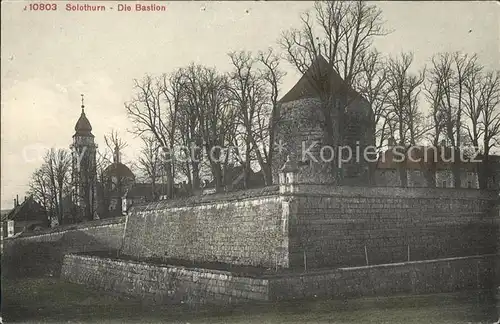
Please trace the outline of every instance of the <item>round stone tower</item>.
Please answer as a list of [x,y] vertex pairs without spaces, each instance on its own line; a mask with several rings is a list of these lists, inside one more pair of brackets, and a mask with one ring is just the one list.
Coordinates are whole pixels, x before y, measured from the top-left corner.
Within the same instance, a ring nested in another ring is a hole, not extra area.
[[277,182],[280,168],[283,166],[288,157],[296,162],[298,168],[296,181],[300,183],[304,182],[317,183],[333,183],[335,179],[332,169],[332,163],[324,160],[322,158],[328,158],[331,152],[326,149],[320,150],[325,146],[324,119],[321,108],[322,102],[316,98],[304,98],[280,103],[280,116],[277,125],[275,138],[276,142],[273,163],[273,181]]
[[[369,182],[369,166],[362,153],[367,145],[374,145],[374,129],[372,125],[372,111],[368,102],[354,90],[350,89],[346,98],[336,95],[343,81],[322,56],[319,56],[294,87],[280,100],[277,125],[275,129],[275,139],[273,165],[273,182],[278,183],[279,171],[285,162],[288,156],[296,161],[299,169],[296,177],[298,183],[337,184],[361,184]],[[352,152],[352,156],[348,162],[344,162],[336,172],[333,159],[338,162],[339,148],[332,145],[332,140],[328,140],[325,124],[325,109],[329,109],[333,137],[342,135],[341,146],[348,146]],[[325,80],[332,94],[327,102],[321,99],[311,79]],[[341,112],[342,118],[338,117]]]

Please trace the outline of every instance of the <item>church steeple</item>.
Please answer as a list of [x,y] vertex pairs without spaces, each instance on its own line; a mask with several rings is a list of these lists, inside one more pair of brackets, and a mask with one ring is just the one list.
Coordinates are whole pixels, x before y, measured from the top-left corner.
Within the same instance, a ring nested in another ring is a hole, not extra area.
[[84,98],[82,93],[81,98],[81,114],[75,126],[75,133],[73,136],[73,142],[71,146],[72,154],[72,175],[73,201],[78,207],[78,212],[75,217],[79,217],[82,220],[90,220],[94,219],[97,204],[96,195],[97,178],[96,167],[96,154],[97,146],[94,141],[94,137],[91,125],[85,114]]
[[77,122],[75,126],[75,135],[86,136],[93,136],[91,132],[92,128],[90,123],[85,114],[84,109],[84,97],[82,93],[81,98],[82,96],[81,103],[81,109],[82,109],[80,117]]

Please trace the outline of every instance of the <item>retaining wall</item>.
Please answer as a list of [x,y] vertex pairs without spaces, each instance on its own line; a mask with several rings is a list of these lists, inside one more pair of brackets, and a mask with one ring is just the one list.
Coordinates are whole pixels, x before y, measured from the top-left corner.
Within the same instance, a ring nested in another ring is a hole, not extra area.
[[98,289],[119,293],[161,303],[174,303],[185,302],[195,304],[199,303],[228,304],[262,301],[270,301],[316,297],[338,297],[403,294],[433,293],[450,292],[469,289],[483,289],[492,287],[494,264],[499,255],[491,255],[379,265],[363,267],[334,269],[305,273],[265,276],[254,278],[238,276],[234,273],[203,269],[192,269],[163,265],[158,265],[81,255],[65,255],[61,276],[66,280]]
[[388,296],[398,294],[419,294],[452,292],[464,290],[485,289],[494,289],[495,277],[495,263],[500,259],[500,255],[475,256],[386,264],[358,267],[343,268],[286,276],[278,278],[269,279],[270,300],[281,300],[295,298],[303,298],[333,296],[339,297],[376,296]]
[[124,226],[126,217],[117,217],[113,218],[104,219],[69,225],[58,226],[53,228],[25,234],[21,236],[13,238],[4,238],[5,244],[27,242],[52,242],[60,240],[62,237],[74,234],[75,233],[84,233],[88,236],[94,238],[94,241],[98,241],[107,246],[117,249],[121,247]]
[[20,276],[42,276],[48,274],[58,276],[61,267],[63,255],[67,253],[71,253],[95,251],[118,251],[121,247],[123,238],[125,222],[125,217],[118,217],[71,225],[62,226],[13,238],[4,239],[4,244],[2,254],[2,269],[5,275]]
[[165,266],[137,262],[116,260],[92,256],[71,255],[65,255],[61,274],[63,279],[73,283],[84,284],[90,287],[136,297],[156,303],[174,303],[187,302],[193,304],[204,303],[227,304],[255,301],[263,301],[268,300],[268,281],[261,279],[234,276],[230,272],[202,269],[189,269],[181,267]]

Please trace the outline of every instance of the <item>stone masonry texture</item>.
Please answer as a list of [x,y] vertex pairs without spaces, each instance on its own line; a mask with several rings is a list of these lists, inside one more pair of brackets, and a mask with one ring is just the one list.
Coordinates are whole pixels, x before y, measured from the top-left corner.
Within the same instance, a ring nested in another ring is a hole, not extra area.
[[483,289],[492,287],[494,262],[499,259],[498,255],[490,255],[422,261],[349,268],[343,268],[292,274],[257,277],[244,277],[222,271],[157,265],[89,256],[68,254],[63,261],[62,278],[70,282],[86,285],[93,288],[136,297],[155,303],[181,303],[198,304],[206,303],[224,305],[239,303],[271,301],[317,297],[326,297],[383,296],[398,293],[412,294],[449,292],[472,289]]
[[90,256],[69,255],[65,255],[62,273],[62,278],[74,283],[84,284],[90,287],[136,297],[155,303],[175,303],[186,302],[192,304],[212,303],[221,305],[252,301],[266,301],[268,296],[267,280],[235,276],[228,272],[214,270],[196,269],[189,269],[181,267],[155,265],[144,263],[109,259]]
[[499,223],[494,211],[495,193],[469,189],[415,188],[371,188],[302,184],[286,184],[294,190],[286,190],[281,194],[275,191],[241,191],[246,194],[234,201],[237,194],[225,194],[199,198],[195,201],[175,201],[156,203],[136,207],[128,217],[122,253],[138,259],[181,259],[196,262],[216,262],[273,268],[277,266],[282,268],[307,269],[368,265],[495,253]]
[[315,297],[334,297],[387,296],[398,294],[427,294],[479,289],[491,289],[494,285],[494,264],[500,260],[499,254],[478,256],[441,259],[369,266],[344,268],[268,278],[269,300],[297,299]]
[[325,187],[327,186],[298,185],[288,199],[291,206],[289,232],[289,267],[310,267],[315,268],[345,266],[355,266],[410,261],[495,253],[498,234],[498,216],[494,215],[494,193],[470,189],[389,188]]
[[282,201],[276,190],[270,192],[254,190],[253,194],[240,197],[233,195],[222,195],[222,199],[201,197],[196,201],[167,201],[136,208],[131,211],[126,225],[124,245],[121,253],[140,259],[148,259],[152,258],[161,260],[176,259],[191,260],[195,262],[216,262],[268,267],[275,267],[277,262],[281,265],[287,261],[280,248],[286,243],[287,234],[282,225]]
[[[328,149],[321,151],[326,145],[332,145],[327,140],[328,136],[324,126],[325,118],[323,111],[325,104],[318,98],[304,98],[279,104],[279,116],[275,130],[275,141],[284,145],[284,149],[280,150],[276,146],[273,161],[273,182],[278,183],[280,169],[285,162],[288,154],[292,158],[301,162],[298,178],[317,183],[331,183],[335,182],[332,163],[321,160],[321,153],[327,160],[330,155]],[[370,116],[370,108],[366,101],[353,98],[349,100],[349,105],[344,115],[342,125],[339,125],[338,110],[339,98],[331,98],[330,107],[333,137],[337,139],[342,128],[343,142],[338,145],[346,145],[352,148],[354,155],[358,146],[361,153],[367,145],[374,145],[373,127]],[[367,185],[368,177],[368,164],[361,158],[358,164],[355,157],[342,166],[343,176],[342,184],[350,184],[359,182]],[[304,152],[309,152],[312,158]]]

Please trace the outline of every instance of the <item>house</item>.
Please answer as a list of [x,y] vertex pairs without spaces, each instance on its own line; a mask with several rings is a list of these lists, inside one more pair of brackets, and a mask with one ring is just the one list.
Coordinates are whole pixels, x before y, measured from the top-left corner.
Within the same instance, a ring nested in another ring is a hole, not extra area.
[[[134,205],[159,200],[166,199],[167,184],[155,184],[154,189],[151,183],[137,183],[132,186],[118,199],[118,195],[117,193],[109,195],[112,197],[115,197],[113,203],[116,206],[115,209],[118,208],[117,204],[123,204],[119,206],[121,214],[130,209]],[[174,195],[179,197],[179,190],[178,185],[174,185]],[[115,212],[116,216],[119,215]],[[126,201],[124,206],[124,201]]]
[[49,222],[47,212],[38,202],[34,200],[32,196],[25,197],[25,199],[21,204],[17,196],[14,200],[14,208],[5,215],[2,216],[2,237],[9,237],[21,232],[34,231],[49,227]]
[[0,212],[0,251],[4,250],[3,249],[3,240],[6,236],[7,238],[7,216],[11,209],[2,209]]
[[[127,165],[121,162],[121,156],[118,148],[115,148],[113,162],[105,168],[102,182],[97,184],[98,210],[98,214],[100,218],[118,217],[123,215],[125,211],[135,204],[159,200],[161,196],[167,192],[167,185],[159,183],[155,184],[154,189],[152,183],[141,183],[136,181],[136,177]],[[126,205],[122,205],[124,197],[126,200]]]
[[[226,166],[223,171],[223,181],[224,191],[231,191],[256,188],[265,186],[265,180],[262,172],[256,172],[251,169],[248,172],[245,186],[245,175],[244,168],[241,164],[236,166]],[[204,195],[209,194],[215,193],[215,180],[209,181],[205,181],[202,192]]]
[[[493,190],[500,190],[500,155],[489,155],[488,158],[488,169],[484,171],[486,171],[487,180],[487,188]],[[483,161],[485,157],[482,155],[478,155],[477,159],[481,161]]]
[[[454,170],[458,170],[460,183],[458,187],[479,189],[479,182],[478,171],[479,163],[470,161],[465,157],[462,162],[460,157],[453,158],[454,151],[451,148],[442,146],[438,147],[422,146],[416,146],[406,149],[406,153],[402,147],[395,147],[395,144],[391,141],[388,150],[380,153],[375,172],[375,185],[380,186],[433,187],[444,188],[455,188],[455,183]],[[455,163],[452,161],[459,161]]]

